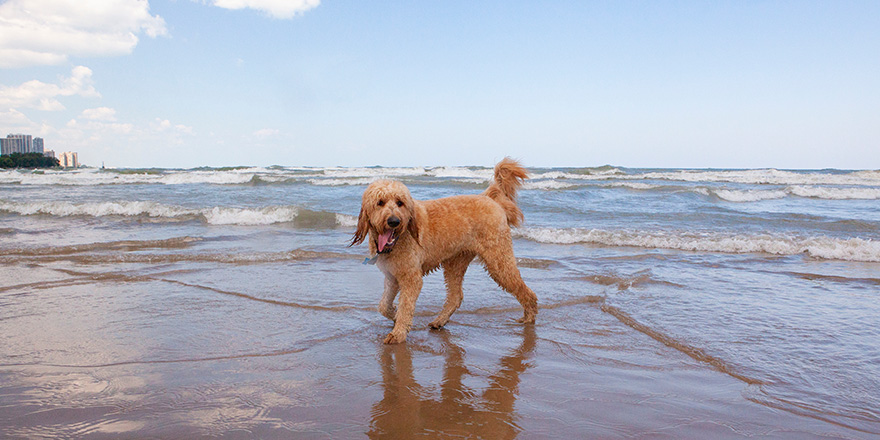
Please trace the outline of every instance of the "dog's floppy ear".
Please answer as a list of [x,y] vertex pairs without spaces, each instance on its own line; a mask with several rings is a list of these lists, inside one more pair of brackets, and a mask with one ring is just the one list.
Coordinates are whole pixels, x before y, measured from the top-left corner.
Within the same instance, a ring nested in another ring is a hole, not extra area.
[[409,212],[409,221],[407,227],[408,230],[418,244],[420,244],[419,237],[419,223],[420,223],[417,219],[417,210],[414,201],[410,198],[407,204],[407,208]]
[[369,231],[369,222],[368,217],[363,206],[359,214],[357,228],[349,245],[349,247],[362,243],[365,239]]

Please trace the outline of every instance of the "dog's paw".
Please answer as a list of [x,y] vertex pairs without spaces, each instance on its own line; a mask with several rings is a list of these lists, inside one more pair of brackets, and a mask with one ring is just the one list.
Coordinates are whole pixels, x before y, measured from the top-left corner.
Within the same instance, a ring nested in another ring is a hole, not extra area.
[[429,325],[430,328],[436,330],[443,328],[448,321],[443,321],[438,318],[431,322]]
[[529,315],[531,316],[525,316],[516,320],[517,323],[522,324],[534,324],[536,319],[537,318],[533,315]]
[[396,344],[403,343],[406,339],[406,334],[400,335],[398,335],[393,332],[388,334],[385,338],[383,342],[385,344]]

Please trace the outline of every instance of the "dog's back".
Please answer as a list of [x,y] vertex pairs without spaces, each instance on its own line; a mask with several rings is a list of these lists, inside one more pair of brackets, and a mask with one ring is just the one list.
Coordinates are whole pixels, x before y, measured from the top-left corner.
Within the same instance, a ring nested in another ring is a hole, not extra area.
[[502,207],[506,214],[509,226],[518,226],[523,220],[523,214],[516,202],[517,190],[522,186],[523,180],[528,177],[528,173],[525,168],[521,166],[519,162],[508,157],[499,162],[495,167],[494,174],[494,181],[483,194],[492,199]]

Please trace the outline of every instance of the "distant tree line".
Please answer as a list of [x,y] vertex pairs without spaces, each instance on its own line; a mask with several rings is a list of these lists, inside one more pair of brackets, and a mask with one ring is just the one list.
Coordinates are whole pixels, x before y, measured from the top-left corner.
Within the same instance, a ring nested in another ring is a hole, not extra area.
[[37,153],[11,153],[13,154],[0,156],[0,168],[47,168],[60,166],[60,162],[57,158],[44,156],[43,154]]

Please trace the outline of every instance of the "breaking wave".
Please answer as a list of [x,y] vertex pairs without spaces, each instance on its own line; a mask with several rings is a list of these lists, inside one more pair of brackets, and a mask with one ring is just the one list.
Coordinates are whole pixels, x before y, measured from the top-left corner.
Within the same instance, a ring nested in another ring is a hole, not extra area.
[[514,230],[514,236],[542,243],[561,244],[574,244],[578,243],[617,247],[632,247],[670,249],[689,251],[731,253],[737,254],[754,253],[762,253],[778,255],[789,255],[806,254],[812,257],[821,259],[875,262],[880,262],[880,242],[858,238],[840,239],[823,236],[813,237],[797,237],[782,235],[737,235],[717,233],[659,232],[631,231],[610,231],[596,229],[520,228]]
[[697,188],[693,191],[707,195],[714,195],[723,200],[733,202],[752,202],[766,200],[780,199],[790,196],[809,198],[833,200],[873,200],[880,199],[880,188],[874,188],[858,187],[854,188],[803,186],[790,186],[782,189],[766,190],[738,190]]
[[24,215],[47,215],[61,217],[79,216],[102,217],[110,216],[141,217],[170,221],[200,220],[212,225],[240,225],[244,226],[267,225],[281,223],[291,223],[298,227],[322,228],[337,227],[348,227],[356,224],[356,219],[350,216],[324,211],[314,211],[294,206],[271,206],[255,208],[218,207],[202,208],[189,208],[152,202],[128,201],[77,203],[59,201],[37,202],[13,202],[0,200],[0,211]]
[[[408,182],[454,182],[482,185],[491,181],[494,170],[489,167],[333,167],[319,168],[297,167],[251,167],[180,169],[104,169],[52,170],[14,170],[0,171],[0,184],[81,186],[98,185],[125,185],[148,184],[172,185],[195,184],[225,185],[302,183],[321,186],[366,185],[380,178],[400,179]],[[531,169],[525,190],[565,190],[599,182],[606,182],[603,186],[617,186],[640,190],[660,188],[658,180],[677,186],[683,183],[726,183],[789,186],[784,190],[787,195],[803,197],[838,199],[880,199],[880,171],[788,171],[772,169],[737,170],[647,170],[625,169],[605,166],[596,168],[583,168]],[[739,198],[762,197],[757,192]],[[724,194],[731,198],[740,197],[734,192]],[[838,188],[846,186],[857,188]]]
[[258,174],[268,170],[248,168],[222,171],[215,170],[211,171],[195,170],[180,171],[176,170],[126,170],[122,172],[105,171],[92,169],[69,171],[57,171],[53,170],[30,172],[32,171],[10,171],[0,172],[0,184],[43,185],[82,186],[109,185],[151,184],[177,185],[182,184],[244,184],[252,182]]
[[880,186],[880,171],[864,171],[842,172],[820,171],[787,171],[772,169],[754,169],[752,170],[682,170],[656,171],[641,173],[636,173],[623,176],[614,176],[618,178],[691,182],[722,182],[765,185],[835,185]]
[[171,206],[153,202],[130,201],[112,202],[77,203],[57,201],[17,202],[0,201],[0,211],[14,213],[22,215],[49,215],[61,217],[76,216],[90,216],[94,217],[113,216],[136,216],[159,217],[173,219],[191,217],[199,214],[198,210],[189,209],[177,206]]
[[880,199],[880,188],[849,188],[827,187],[801,186],[794,186],[786,189],[787,193],[800,197],[839,200],[862,199],[867,200]]
[[705,195],[713,194],[723,200],[733,202],[753,202],[767,200],[781,199],[787,197],[787,192],[783,190],[730,190],[716,189],[714,190],[706,190]]
[[562,182],[555,180],[528,180],[524,182],[523,187],[524,190],[554,190],[567,189],[572,188],[578,186],[578,185],[574,183]]

